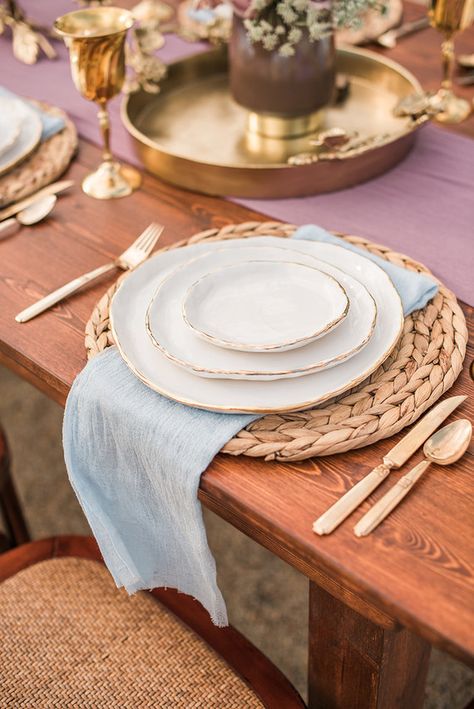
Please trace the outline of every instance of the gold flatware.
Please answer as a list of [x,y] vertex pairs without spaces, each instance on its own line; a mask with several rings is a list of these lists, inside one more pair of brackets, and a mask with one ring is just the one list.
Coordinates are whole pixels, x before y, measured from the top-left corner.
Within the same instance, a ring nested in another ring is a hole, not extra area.
[[46,218],[50,213],[56,204],[57,198],[54,194],[38,199],[15,216],[0,222],[0,234],[6,235],[3,233],[18,225],[29,226],[37,223]]
[[329,534],[345,520],[381,483],[389,474],[392,469],[400,468],[447,417],[452,412],[468,397],[464,395],[447,398],[430,410],[401,440],[383,458],[383,463],[374,469],[345,494],[320,517],[313,523],[313,531],[320,535]]
[[472,437],[472,423],[466,419],[460,419],[440,429],[429,438],[424,445],[423,450],[425,460],[421,462],[399,480],[361,519],[354,528],[354,532],[357,537],[366,536],[376,528],[391,512],[408,493],[423,474],[432,463],[440,465],[449,465],[460,459],[467,449]]
[[463,54],[458,56],[457,61],[460,66],[464,68],[470,69],[474,69],[474,53],[470,54]]
[[99,277],[116,268],[124,270],[130,270],[135,268],[143,262],[150,254],[162,233],[164,226],[152,223],[142,233],[131,246],[126,249],[118,258],[111,262],[95,269],[73,280],[44,297],[18,314],[15,318],[16,321],[22,323],[30,320]]
[[121,165],[114,159],[110,149],[110,126],[107,104],[109,100],[121,92],[125,78],[125,42],[127,31],[133,27],[135,19],[132,13],[122,8],[101,6],[74,11],[60,17],[54,23],[55,30],[63,39],[69,51],[71,71],[75,87],[85,99],[95,102],[99,108],[98,118],[103,140],[102,162],[94,172],[86,176],[82,184],[85,193],[97,199],[109,199],[127,196],[140,186],[141,180],[140,173],[133,168]]
[[398,39],[415,33],[426,28],[430,25],[429,17],[424,17],[415,21],[407,22],[396,28],[389,30],[373,40],[376,43],[386,48],[390,49],[395,47]]
[[471,74],[457,78],[456,83],[461,86],[469,86],[474,84],[474,73],[471,73]]
[[46,196],[60,193],[70,188],[75,183],[71,180],[62,180],[48,185],[37,192],[0,211],[0,221],[2,221],[13,216],[31,205]]

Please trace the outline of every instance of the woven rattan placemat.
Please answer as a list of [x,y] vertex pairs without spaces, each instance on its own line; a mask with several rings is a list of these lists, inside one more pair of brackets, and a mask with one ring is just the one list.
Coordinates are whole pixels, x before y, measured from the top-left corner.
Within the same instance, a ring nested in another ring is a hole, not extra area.
[[[223,452],[233,455],[245,455],[273,460],[296,461],[311,457],[338,453],[365,446],[392,435],[413,422],[446,391],[450,388],[461,371],[468,335],[464,316],[453,293],[440,283],[439,292],[425,308],[406,317],[402,336],[387,360],[366,380],[353,389],[313,409],[298,413],[265,416],[244,429],[224,446]],[[271,222],[249,222],[202,232],[169,248],[173,248],[202,241],[259,236],[290,237],[296,229],[294,225]],[[105,294],[96,305],[86,326],[85,345],[90,359],[113,343],[109,325],[109,305],[120,279]],[[348,241],[401,266],[420,272],[430,273],[427,268],[403,255],[359,237],[343,235]]]
[[0,178],[0,208],[30,195],[57,179],[67,168],[77,149],[77,132],[75,126],[61,109],[43,103],[35,102],[45,111],[53,115],[62,117],[65,122],[65,128],[40,144],[31,156],[5,175]]

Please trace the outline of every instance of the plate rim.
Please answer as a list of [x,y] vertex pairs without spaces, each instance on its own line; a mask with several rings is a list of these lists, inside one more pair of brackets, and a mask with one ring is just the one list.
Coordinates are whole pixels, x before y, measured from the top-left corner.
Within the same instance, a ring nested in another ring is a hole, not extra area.
[[[400,319],[399,327],[391,345],[365,372],[347,383],[325,395],[284,407],[280,406],[268,407],[251,407],[243,409],[234,405],[229,406],[217,405],[207,405],[188,397],[178,397],[170,392],[163,386],[156,385],[133,364],[125,353],[119,339],[115,326],[113,311],[113,304],[117,295],[122,289],[128,278],[134,271],[129,272],[119,285],[112,298],[109,310],[110,326],[113,339],[122,358],[129,368],[146,386],[169,399],[190,407],[208,411],[224,413],[269,414],[288,413],[302,411],[312,408],[352,388],[369,377],[388,357],[398,341],[403,331],[404,325],[404,318],[402,302],[399,294],[392,280],[386,271],[372,261],[374,265],[383,273],[396,294]],[[152,255],[153,260],[170,248],[165,248]],[[343,246],[331,244],[334,248],[348,250]],[[190,244],[184,244],[181,248]],[[145,263],[150,262],[149,258]]]
[[[332,362],[341,363],[349,359],[365,347],[373,336],[377,321],[378,313],[378,307],[375,299],[366,286],[358,281],[373,303],[374,313],[368,334],[355,348],[336,357],[302,367],[297,367],[293,369],[269,370],[264,371],[227,369],[218,368],[214,369],[194,364],[172,353],[155,338],[150,323],[150,312],[155,300],[158,291],[174,274],[178,270],[184,269],[189,264],[204,257],[211,252],[207,251],[199,256],[193,258],[176,267],[163,281],[155,292],[146,310],[145,321],[148,335],[154,345],[172,362],[187,371],[202,377],[204,372],[213,376],[207,378],[232,378],[244,381],[266,381],[289,378],[293,375],[306,376],[330,368],[327,364]],[[212,253],[227,252],[227,248],[220,249],[216,248]],[[279,248],[285,251],[291,250],[276,246],[264,248]],[[338,267],[331,264],[326,264],[341,271]],[[310,257],[317,261],[324,262],[316,257]],[[357,281],[356,277],[343,273]],[[266,379],[256,379],[262,376]],[[216,375],[226,375],[220,377]]]
[[[347,293],[343,285],[333,276],[314,266],[307,264],[300,264],[291,260],[285,261],[257,260],[250,260],[217,268],[199,278],[188,287],[182,301],[182,317],[186,323],[196,335],[221,348],[254,353],[272,353],[282,352],[295,347],[301,347],[311,343],[334,329],[346,318],[349,311],[350,303]],[[267,263],[296,266],[309,269],[317,272],[335,283],[335,287],[340,289],[346,302],[341,312],[334,318],[317,331],[304,336],[281,342],[264,345],[259,345],[244,343],[235,343],[202,330],[192,323],[186,311],[186,303],[192,291],[205,279],[229,269],[240,267],[245,264]],[[159,289],[163,286],[164,281],[154,295],[153,299],[157,297]],[[147,311],[147,323],[148,321],[148,309]]]
[[[27,120],[36,123],[34,132],[31,140],[26,148],[22,152],[19,156],[18,153],[14,158],[10,159],[10,162],[0,166],[0,176],[2,176],[9,172],[20,163],[31,155],[40,142],[42,134],[43,126],[41,118],[33,106],[29,105],[28,100],[18,97],[18,102],[22,104],[27,113],[22,121],[22,125],[26,125]],[[13,144],[8,150],[11,150],[15,145],[16,140]],[[1,164],[1,156],[0,154],[0,162]]]
[[[0,142],[0,159],[3,154],[12,148],[20,134],[21,130],[22,121],[21,116],[14,126],[15,130],[13,132],[13,137],[10,137],[10,141],[6,143],[2,146]],[[5,96],[1,95],[0,98],[0,105],[5,102],[8,104],[9,103],[14,106],[17,102],[16,97],[12,96]]]

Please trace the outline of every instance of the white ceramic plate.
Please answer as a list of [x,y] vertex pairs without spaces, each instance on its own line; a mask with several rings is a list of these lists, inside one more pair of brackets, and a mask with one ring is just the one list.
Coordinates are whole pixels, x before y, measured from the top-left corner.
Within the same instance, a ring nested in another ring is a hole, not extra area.
[[[169,398],[190,406],[228,413],[272,413],[302,410],[316,405],[356,385],[372,373],[387,357],[401,334],[403,323],[402,305],[398,294],[386,273],[371,261],[342,247],[322,243],[273,237],[256,237],[247,239],[210,242],[160,252],[130,273],[116,292],[111,305],[111,327],[118,349],[130,369],[148,386]],[[269,382],[222,379],[205,379],[189,373],[171,362],[150,340],[145,323],[146,312],[160,279],[166,277],[172,269],[192,258],[216,249],[236,249],[252,245],[285,247],[315,256],[344,270],[365,284],[376,301],[378,316],[374,333],[367,346],[350,360],[330,369],[306,376]]]
[[20,124],[20,130],[18,135],[12,144],[1,153],[0,158],[0,175],[7,172],[24,159],[35,149],[41,139],[42,127],[42,122],[37,112],[30,106],[26,102],[19,99],[10,99],[16,103],[16,110]]
[[212,344],[225,348],[248,352],[281,352],[307,345],[334,329],[348,314],[349,302],[345,291],[336,279],[313,266],[287,261],[260,261],[247,261],[217,269],[206,274],[193,283],[184,295],[183,306],[183,318],[196,334]]
[[[147,326],[153,341],[170,360],[197,375],[207,377],[258,380],[280,379],[306,375],[336,365],[353,356],[367,344],[374,330],[376,315],[375,302],[365,287],[352,277],[337,268],[306,254],[284,248],[260,246],[242,246],[238,249],[216,249],[185,264],[174,271],[160,284],[147,312]],[[226,350],[197,338],[187,326],[181,316],[181,305],[189,285],[214,268],[221,267],[224,273],[229,266],[240,264],[248,269],[248,263],[259,261],[263,263],[271,259],[276,263],[288,262],[288,258],[297,263],[320,269],[341,283],[350,299],[350,308],[347,316],[341,324],[329,334],[306,346],[285,352],[254,353]]]
[[18,109],[18,100],[14,98],[6,97],[1,96],[0,99],[0,156],[15,143],[20,133],[22,116]]

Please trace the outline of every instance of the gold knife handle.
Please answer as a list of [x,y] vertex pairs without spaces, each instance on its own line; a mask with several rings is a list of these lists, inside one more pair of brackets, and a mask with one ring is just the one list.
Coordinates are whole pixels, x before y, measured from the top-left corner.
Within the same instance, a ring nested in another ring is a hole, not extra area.
[[383,463],[374,469],[345,494],[335,503],[320,517],[313,523],[313,531],[320,535],[329,534],[341,524],[382,482],[389,474],[392,466],[388,464]]
[[430,26],[430,22],[429,17],[425,16],[421,18],[413,21],[407,22],[401,25],[393,30],[395,37],[398,39],[413,33]]
[[408,493],[416,482],[430,465],[430,461],[424,460],[403,477],[379,500],[373,506],[361,519],[354,527],[354,532],[357,537],[366,536],[376,528],[391,512]]
[[41,189],[37,192],[4,209],[0,210],[0,222],[16,214],[37,201],[42,198],[54,194],[58,194],[70,188],[75,183],[71,180],[65,180],[54,183],[52,183]]
[[9,232],[11,231],[13,227],[18,227],[18,223],[16,219],[12,217],[8,219],[1,222],[0,223],[0,234],[3,234],[2,239],[4,235],[5,236],[4,232],[8,231]]
[[16,315],[15,320],[20,323],[25,323],[72,294],[76,292],[92,281],[117,267],[114,261],[103,266],[97,268],[73,280],[49,294]]

